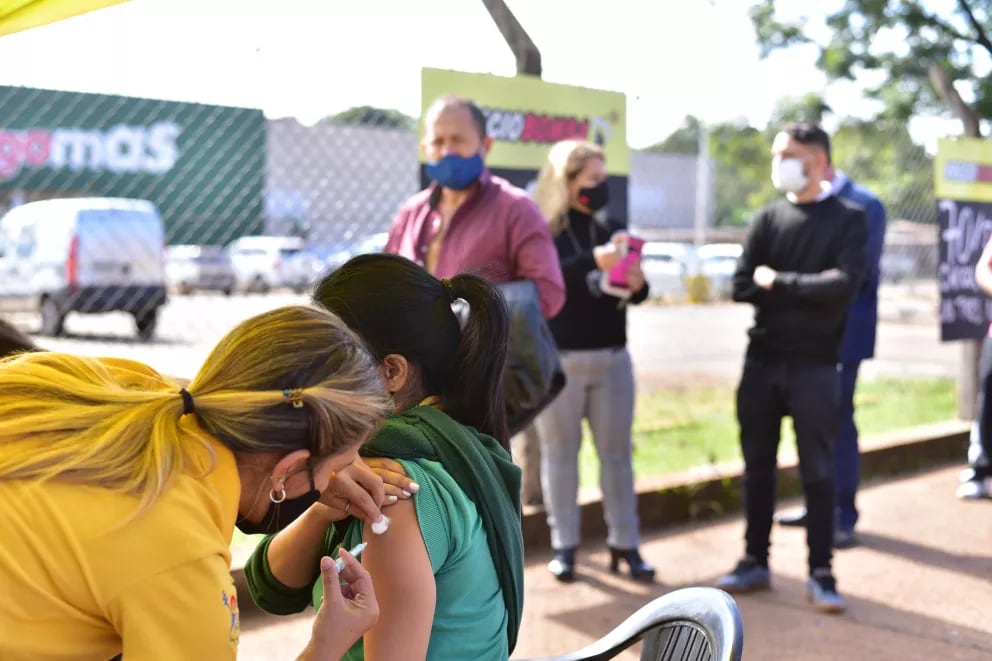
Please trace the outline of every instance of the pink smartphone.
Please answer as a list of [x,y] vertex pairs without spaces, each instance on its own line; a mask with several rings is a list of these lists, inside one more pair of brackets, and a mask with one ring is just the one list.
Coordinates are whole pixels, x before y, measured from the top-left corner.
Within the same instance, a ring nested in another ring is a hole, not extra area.
[[629,284],[626,277],[626,271],[630,264],[640,260],[644,240],[633,236],[628,235],[626,241],[626,253],[622,260],[614,267],[609,271],[609,282],[611,286],[622,288],[629,288]]

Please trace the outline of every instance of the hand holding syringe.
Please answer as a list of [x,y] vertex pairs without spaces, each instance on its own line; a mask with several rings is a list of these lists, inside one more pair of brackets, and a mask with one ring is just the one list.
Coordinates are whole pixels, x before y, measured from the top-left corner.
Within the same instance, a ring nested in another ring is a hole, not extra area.
[[[350,549],[349,554],[357,559],[357,558],[367,545],[367,543],[363,542]],[[335,563],[339,574],[344,568],[344,562],[342,558],[338,558]]]

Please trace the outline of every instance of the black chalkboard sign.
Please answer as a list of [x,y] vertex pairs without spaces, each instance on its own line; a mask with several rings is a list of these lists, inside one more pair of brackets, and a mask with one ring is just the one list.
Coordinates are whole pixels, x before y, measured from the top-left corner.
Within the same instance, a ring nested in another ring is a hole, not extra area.
[[941,341],[981,338],[985,336],[992,320],[992,299],[978,288],[974,275],[975,267],[986,243],[992,234],[992,203],[938,200],[939,228],[939,257],[938,276],[940,291]]

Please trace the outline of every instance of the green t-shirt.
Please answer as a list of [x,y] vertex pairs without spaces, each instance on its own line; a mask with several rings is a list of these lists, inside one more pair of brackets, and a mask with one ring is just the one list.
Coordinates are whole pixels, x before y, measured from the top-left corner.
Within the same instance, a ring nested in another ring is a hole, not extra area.
[[[417,516],[436,582],[436,605],[427,655],[427,660],[472,659],[476,661],[504,661],[508,658],[506,629],[507,613],[481,521],[474,505],[439,463],[426,460],[401,460],[409,477],[421,486],[414,500]],[[362,525],[356,523],[347,531],[343,544],[347,549],[361,542]],[[364,658],[362,643],[361,639],[341,661],[360,661]],[[313,602],[316,609],[322,595],[322,581],[314,583]],[[367,543],[377,543],[374,534]]]
[[[410,477],[422,485],[413,502],[435,578],[437,599],[428,652],[428,659],[470,658],[474,661],[505,661],[516,641],[522,610],[523,588],[523,551],[520,509],[520,469],[494,439],[462,425],[431,406],[419,406],[389,418],[376,435],[365,444],[362,455],[391,457],[402,462]],[[274,614],[296,614],[320,602],[320,570],[314,566],[312,587],[288,589],[273,576],[266,557],[273,535],[261,542],[244,567],[251,596],[261,609]],[[348,521],[343,532],[331,525],[325,537],[321,554],[336,556],[338,543],[350,549],[360,541],[361,523]],[[346,659],[362,659],[361,646],[357,646]],[[374,534],[368,543],[377,543]]]

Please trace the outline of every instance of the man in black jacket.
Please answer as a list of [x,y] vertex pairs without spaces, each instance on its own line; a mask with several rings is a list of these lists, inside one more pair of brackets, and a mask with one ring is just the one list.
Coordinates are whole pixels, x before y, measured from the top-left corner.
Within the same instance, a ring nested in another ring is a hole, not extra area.
[[808,597],[821,611],[842,612],[846,605],[838,593],[831,567],[834,508],[833,442],[839,425],[839,389],[838,354],[848,306],[858,289],[866,267],[867,222],[864,212],[833,195],[824,175],[829,163],[830,139],[820,127],[809,124],[790,125],[776,136],[773,147],[772,181],[787,197],[762,208],[754,219],[735,272],[733,286],[734,301],[754,304],[755,317],[737,396],[737,412],[745,467],[744,490],[746,555],[732,572],[718,579],[718,586],[730,592],[747,592],[770,587],[768,552],[775,497],[775,478],[782,417],[791,416],[796,434],[800,472],[806,498],[809,557]]

